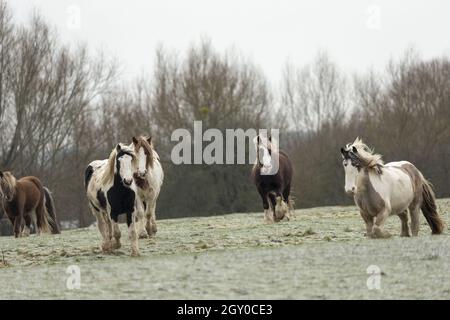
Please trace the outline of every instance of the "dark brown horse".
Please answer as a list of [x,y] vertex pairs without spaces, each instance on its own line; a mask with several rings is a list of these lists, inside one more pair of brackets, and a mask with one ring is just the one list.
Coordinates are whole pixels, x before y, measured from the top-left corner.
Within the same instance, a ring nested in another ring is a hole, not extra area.
[[24,177],[18,180],[9,172],[0,172],[0,191],[1,201],[5,212],[13,225],[14,231],[14,237],[29,236],[32,219],[32,213],[35,212],[37,229],[38,233],[43,232],[49,232],[56,234],[60,232],[55,213],[53,200],[48,189],[44,187],[38,178],[31,176]]
[[272,140],[271,135],[267,138],[258,135],[255,140],[255,144],[257,153],[257,160],[252,170],[252,178],[262,199],[266,222],[277,222],[285,218],[289,221],[289,209],[291,205],[290,197],[291,185],[293,171],[292,164],[287,154],[283,151],[279,151],[277,146]]

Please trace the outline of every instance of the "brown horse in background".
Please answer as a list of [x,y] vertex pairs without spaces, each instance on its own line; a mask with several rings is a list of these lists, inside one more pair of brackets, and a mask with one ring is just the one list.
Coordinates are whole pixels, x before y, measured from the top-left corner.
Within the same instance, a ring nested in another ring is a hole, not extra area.
[[56,218],[54,207],[54,202],[48,189],[44,187],[38,178],[31,176],[24,177],[18,180],[9,172],[0,172],[0,193],[2,205],[5,212],[13,225],[14,231],[14,237],[29,236],[32,219],[32,213],[36,213],[36,218],[37,232],[50,232],[54,234],[61,233]]

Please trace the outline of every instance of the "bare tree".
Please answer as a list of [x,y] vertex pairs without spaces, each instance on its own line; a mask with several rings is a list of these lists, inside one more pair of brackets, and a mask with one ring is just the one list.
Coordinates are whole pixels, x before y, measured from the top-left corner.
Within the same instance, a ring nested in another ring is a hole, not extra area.
[[299,132],[319,132],[324,124],[334,125],[342,122],[349,106],[347,97],[348,91],[346,78],[340,73],[336,65],[332,63],[328,55],[324,52],[320,52],[317,56],[313,64],[297,69],[294,66],[287,64],[284,70],[282,92],[282,104],[288,111],[290,120],[292,119],[291,125],[293,129]]

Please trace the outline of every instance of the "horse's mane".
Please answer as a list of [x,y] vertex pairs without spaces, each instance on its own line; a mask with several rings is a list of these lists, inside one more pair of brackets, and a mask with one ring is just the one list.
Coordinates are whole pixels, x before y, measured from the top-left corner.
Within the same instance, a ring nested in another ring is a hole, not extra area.
[[12,194],[11,195],[11,196],[15,196],[14,195],[16,184],[16,179],[12,173],[8,171],[4,172],[2,172],[2,176],[0,184],[0,194],[1,192],[2,196],[5,196],[5,192],[2,188],[7,187]]
[[106,171],[105,169],[102,179],[102,184],[108,184],[113,178],[114,174],[115,162],[117,154],[117,152],[116,148],[113,148],[108,159]]
[[365,167],[379,170],[384,164],[382,159],[382,155],[374,153],[374,150],[369,148],[358,136],[354,142],[346,145],[346,151],[350,151],[355,147],[357,151],[356,155],[361,162],[361,164]]

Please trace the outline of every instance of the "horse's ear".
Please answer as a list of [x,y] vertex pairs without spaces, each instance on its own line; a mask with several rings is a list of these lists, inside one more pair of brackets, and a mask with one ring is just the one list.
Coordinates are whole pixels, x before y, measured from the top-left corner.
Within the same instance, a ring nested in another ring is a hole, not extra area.
[[342,155],[345,155],[346,152],[344,148],[342,146],[340,150]]
[[151,145],[152,145],[152,137],[150,136],[149,135],[146,139],[147,142]]
[[134,135],[132,138],[133,145],[134,143],[135,145],[138,144],[138,141],[136,137]]
[[117,144],[116,149],[116,150],[118,153],[121,149],[121,145],[119,144]]
[[356,147],[354,145],[352,149],[352,150],[355,154],[359,152],[358,151]]
[[2,178],[4,174],[2,173],[4,172],[0,171],[0,178]]

